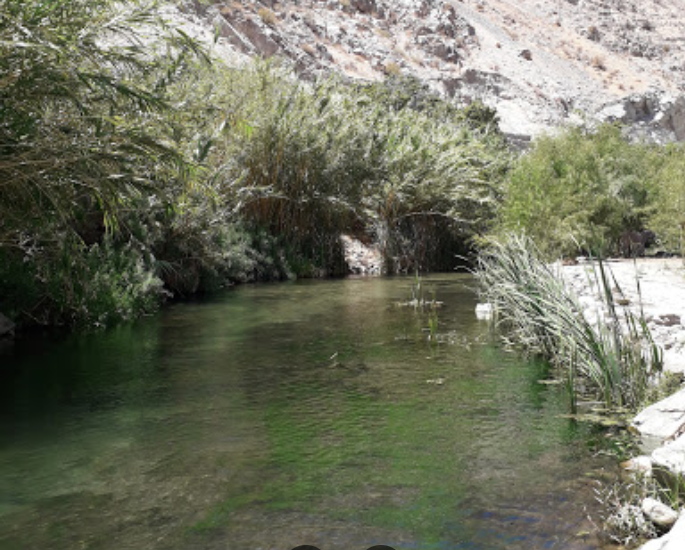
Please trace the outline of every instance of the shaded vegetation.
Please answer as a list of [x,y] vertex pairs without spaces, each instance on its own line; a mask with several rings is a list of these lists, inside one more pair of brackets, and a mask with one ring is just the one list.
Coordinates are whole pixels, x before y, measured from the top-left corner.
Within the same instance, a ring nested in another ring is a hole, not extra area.
[[576,129],[538,140],[532,150],[515,162],[497,126],[497,113],[477,101],[462,109],[440,98],[415,78],[399,74],[375,84],[347,84],[334,77],[305,85],[287,69],[261,61],[237,70],[212,60],[205,49],[162,19],[157,4],[145,2],[1,0],[0,35],[0,310],[19,321],[71,325],[106,324],[153,311],[165,298],[209,291],[237,282],[346,274],[340,239],[342,232],[379,243],[389,272],[448,270],[490,236],[525,229],[545,255],[575,255],[578,242],[587,252],[619,252],[627,231],[654,230],[663,252],[680,251],[685,217],[682,147],[660,148],[626,142],[617,126],[604,126],[594,131]]
[[510,160],[492,112],[482,107],[464,113],[440,100],[419,83],[401,80],[366,86],[347,85],[332,79],[305,86],[287,70],[261,63],[237,71],[211,61],[200,46],[162,20],[154,3],[132,2],[125,4],[58,0],[54,2],[3,0],[0,24],[0,116],[0,308],[13,317],[48,324],[105,324],[153,310],[165,296],[193,294],[241,281],[346,273],[339,238],[342,231],[380,240],[391,271],[453,268],[455,253],[468,251],[474,237],[484,232],[496,209],[499,183]]

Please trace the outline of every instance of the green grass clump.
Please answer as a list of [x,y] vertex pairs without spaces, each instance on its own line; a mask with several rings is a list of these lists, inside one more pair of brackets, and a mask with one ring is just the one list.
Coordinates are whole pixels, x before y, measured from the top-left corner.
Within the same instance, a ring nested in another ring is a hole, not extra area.
[[477,277],[481,286],[482,299],[494,305],[498,325],[505,329],[507,338],[531,352],[542,356],[563,369],[574,395],[582,385],[587,385],[608,407],[636,409],[643,401],[651,380],[662,368],[662,351],[655,345],[643,316],[635,315],[626,309],[622,313],[617,310],[611,288],[615,282],[601,261],[594,265],[592,275],[602,294],[602,299],[607,318],[596,323],[586,318],[576,297],[566,286],[558,273],[542,259],[542,255],[530,238],[513,234],[495,242],[480,256]]

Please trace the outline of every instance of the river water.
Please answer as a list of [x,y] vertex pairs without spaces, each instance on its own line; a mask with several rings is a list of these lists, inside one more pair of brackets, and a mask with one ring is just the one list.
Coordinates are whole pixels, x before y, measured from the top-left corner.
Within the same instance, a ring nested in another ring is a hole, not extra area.
[[301,544],[317,545],[321,550],[363,550],[380,543],[401,550],[598,549],[600,545],[588,516],[597,514],[592,481],[608,466],[589,449],[597,433],[562,416],[568,408],[562,387],[540,383],[546,367],[503,352],[490,340],[487,326],[474,318],[475,298],[465,274],[426,277],[422,287],[445,304],[437,312],[437,329],[430,340],[431,314],[396,305],[410,298],[412,278],[368,278],[244,286],[204,301],[172,305],[156,316],[100,333],[57,339],[31,337],[0,353],[0,547],[4,550],[150,549],[155,550],[289,550]]

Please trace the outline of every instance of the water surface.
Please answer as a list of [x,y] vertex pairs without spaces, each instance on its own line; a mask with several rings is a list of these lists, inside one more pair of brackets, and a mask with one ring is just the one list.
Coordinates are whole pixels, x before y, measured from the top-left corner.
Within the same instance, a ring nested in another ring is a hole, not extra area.
[[207,301],[174,305],[159,315],[101,333],[58,340],[31,338],[0,354],[0,549],[289,550],[300,544],[313,544],[324,550],[364,550],[377,543],[403,550],[595,549],[600,548],[587,514],[596,512],[591,480],[604,465],[587,448],[593,433],[561,416],[568,408],[561,388],[538,383],[546,374],[543,364],[520,360],[489,342],[487,326],[474,320],[475,299],[465,275],[427,277],[423,285],[445,304],[438,312],[437,342],[429,340],[430,313],[396,305],[409,299],[412,278],[354,279],[240,287]]

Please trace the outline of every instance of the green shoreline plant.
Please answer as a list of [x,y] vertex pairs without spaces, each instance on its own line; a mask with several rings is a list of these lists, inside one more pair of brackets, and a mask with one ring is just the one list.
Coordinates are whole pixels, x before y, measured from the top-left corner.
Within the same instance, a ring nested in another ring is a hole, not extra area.
[[186,296],[248,281],[343,274],[346,270],[339,234],[357,234],[381,242],[391,272],[453,268],[455,252],[466,253],[495,217],[501,181],[511,161],[493,111],[483,106],[460,110],[431,92],[422,82],[404,77],[373,84],[350,84],[334,78],[304,84],[291,69],[260,60],[240,69],[227,67],[159,15],[164,2],[137,0],[124,4],[108,0],[0,0],[0,311],[22,324],[101,326],[152,312],[169,296]]
[[502,329],[504,338],[528,352],[540,355],[562,370],[575,397],[586,387],[612,409],[635,409],[643,402],[652,381],[662,371],[662,352],[653,339],[642,314],[636,315],[626,308],[621,311],[617,308],[611,286],[616,284],[603,262],[599,261],[589,267],[598,286],[606,318],[593,320],[586,317],[576,296],[570,291],[557,271],[547,263],[533,241],[527,236],[513,233],[493,242],[479,255],[476,276],[480,285],[481,300],[493,304],[495,324]]

